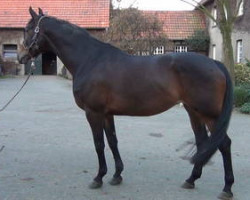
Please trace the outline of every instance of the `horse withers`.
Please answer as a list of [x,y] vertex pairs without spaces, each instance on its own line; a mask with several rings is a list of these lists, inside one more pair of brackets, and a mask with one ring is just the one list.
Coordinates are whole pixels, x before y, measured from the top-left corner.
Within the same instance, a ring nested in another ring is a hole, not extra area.
[[[227,134],[227,130],[229,123],[233,106],[232,93],[232,85],[230,76],[223,64],[201,55],[193,53],[176,53],[158,56],[135,56],[129,55],[109,44],[101,42],[94,38],[84,29],[65,21],[49,16],[45,16],[39,7],[39,15],[30,7],[31,19],[25,28],[24,47],[19,56],[20,63],[24,63],[44,52],[54,52],[62,61],[73,77],[73,93],[77,105],[86,112],[86,116],[92,130],[96,150],[99,162],[99,170],[90,187],[97,188],[101,187],[103,183],[102,178],[108,172],[104,152],[104,132],[106,136],[114,157],[116,170],[110,183],[116,185],[122,182],[123,163],[119,153],[113,115],[146,116],[154,115],[165,111],[178,103],[182,102],[189,115],[197,146],[197,152],[190,161],[195,164],[191,176],[183,183],[183,188],[194,188],[196,180],[201,177],[203,167],[218,149],[222,152],[225,174],[225,186],[219,198],[230,199],[233,195],[231,188],[234,180],[231,157],[231,141]],[[207,129],[212,133],[209,137]]]

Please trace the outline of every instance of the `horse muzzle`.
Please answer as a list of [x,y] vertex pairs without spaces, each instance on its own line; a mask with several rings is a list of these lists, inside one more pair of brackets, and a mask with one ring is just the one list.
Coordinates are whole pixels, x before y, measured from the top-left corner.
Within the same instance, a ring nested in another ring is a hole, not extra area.
[[18,51],[18,55],[17,58],[20,64],[27,64],[27,63],[31,58],[30,54],[26,51],[24,50],[19,52]]

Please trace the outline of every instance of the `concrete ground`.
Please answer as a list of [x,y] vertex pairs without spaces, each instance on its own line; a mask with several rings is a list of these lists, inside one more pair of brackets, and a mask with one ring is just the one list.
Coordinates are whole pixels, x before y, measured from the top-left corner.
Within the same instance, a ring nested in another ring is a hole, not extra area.
[[[106,153],[109,170],[105,178],[103,188],[96,190],[89,190],[88,186],[97,171],[97,159],[90,130],[83,111],[77,108],[73,99],[71,81],[51,76],[34,76],[28,83],[22,92],[6,110],[0,114],[0,148],[4,146],[0,154],[0,200],[190,200],[210,200],[215,199],[222,189],[224,184],[224,175],[221,156],[218,152],[213,158],[211,164],[205,167],[202,178],[196,182],[196,190],[185,190],[180,187],[184,180],[190,175],[192,168],[188,161],[180,159],[189,149],[189,147],[181,148],[185,142],[193,138],[188,117],[184,109],[177,106],[162,114],[151,117],[116,117],[116,125],[120,151],[125,167],[123,175],[125,181],[119,186],[112,186],[108,184],[114,171],[114,165],[110,149],[106,147]],[[229,134],[233,142],[232,150],[235,178],[234,193],[237,200],[250,200],[250,116],[241,114],[235,111],[230,125]],[[21,85],[25,77],[0,79],[0,107],[8,100]]]

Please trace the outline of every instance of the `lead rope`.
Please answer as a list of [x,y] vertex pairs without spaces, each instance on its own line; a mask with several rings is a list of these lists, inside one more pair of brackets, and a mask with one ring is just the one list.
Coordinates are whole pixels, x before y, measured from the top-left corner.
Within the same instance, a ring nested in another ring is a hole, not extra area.
[[35,67],[35,63],[33,57],[32,59],[30,68],[29,73],[25,81],[21,87],[11,99],[0,109],[0,112],[4,111],[8,106],[15,98],[21,91],[24,87],[28,81],[32,73],[32,71]]

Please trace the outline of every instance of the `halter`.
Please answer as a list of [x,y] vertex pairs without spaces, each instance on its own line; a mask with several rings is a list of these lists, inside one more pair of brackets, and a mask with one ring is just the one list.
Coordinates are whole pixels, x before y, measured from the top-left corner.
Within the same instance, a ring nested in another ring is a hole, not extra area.
[[45,18],[46,17],[48,16],[41,16],[39,20],[38,21],[36,28],[34,29],[34,33],[36,34],[33,35],[31,44],[28,46],[27,47],[23,41],[23,45],[24,49],[29,50],[30,50],[30,48],[34,46],[37,42],[38,34],[40,31],[39,25],[40,25],[41,20]]
[[[7,107],[15,98],[21,91],[28,81],[30,77],[32,74],[32,69],[36,67],[35,66],[34,58],[30,55],[31,57],[31,61],[32,59],[29,75],[28,74],[27,78],[21,87],[11,99],[1,108],[0,107],[0,112],[4,111]],[[47,16],[42,16],[38,21],[37,25],[34,31],[35,34],[33,35],[31,44],[28,46],[27,47],[23,41],[23,46],[26,50],[30,51],[29,50],[33,45],[37,43],[37,40],[38,34],[40,30],[39,26],[42,19],[46,17]],[[0,149],[0,153],[3,150],[5,146],[2,146]]]

